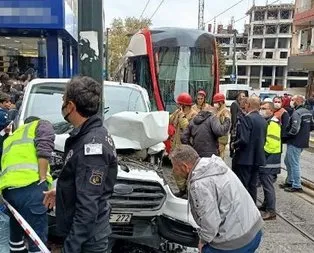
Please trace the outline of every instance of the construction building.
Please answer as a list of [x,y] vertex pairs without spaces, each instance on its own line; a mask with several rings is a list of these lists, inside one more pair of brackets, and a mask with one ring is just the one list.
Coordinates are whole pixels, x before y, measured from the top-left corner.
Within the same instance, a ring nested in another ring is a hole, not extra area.
[[[280,85],[284,88],[304,87],[307,83],[307,72],[297,71],[289,71],[288,66],[288,58],[290,55],[290,51],[292,35],[292,27],[294,11],[294,4],[281,4],[279,5],[253,6],[247,13],[249,16],[249,24],[245,25],[244,33],[240,34],[234,32],[233,26],[229,25],[227,29],[223,29],[223,27],[218,25],[216,35],[217,40],[221,46],[226,58],[227,71],[224,77],[225,81],[221,83],[232,83],[230,76],[232,73],[233,57],[234,47],[236,52],[235,66],[237,77],[237,83],[247,84],[254,88],[268,87],[272,85]],[[236,38],[236,43],[233,42]]]
[[291,51],[291,55],[289,58],[289,68],[295,71],[305,70],[309,71],[307,92],[307,96],[311,94],[314,90],[313,84],[314,68],[314,0],[296,0],[295,6],[293,26],[293,31]]

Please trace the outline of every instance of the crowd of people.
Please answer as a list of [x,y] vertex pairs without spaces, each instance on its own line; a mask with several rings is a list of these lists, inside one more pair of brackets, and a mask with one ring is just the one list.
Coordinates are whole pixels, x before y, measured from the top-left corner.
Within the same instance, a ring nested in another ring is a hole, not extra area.
[[[272,99],[266,98],[262,102],[258,96],[246,97],[245,93],[239,93],[235,102],[230,106],[230,111],[226,108],[224,95],[219,93],[213,96],[213,106],[206,103],[206,93],[202,90],[198,92],[196,103],[193,105],[192,97],[187,93],[180,94],[177,99],[178,108],[170,117],[170,125],[176,130],[172,138],[170,157],[173,168],[173,173],[179,189],[177,197],[187,198],[194,218],[200,227],[200,241],[199,246],[200,252],[241,252],[254,252],[260,242],[262,234],[262,220],[271,220],[276,219],[276,197],[274,184],[281,169],[281,158],[284,144],[288,145],[284,161],[287,171],[287,179],[278,186],[288,192],[302,192],[300,158],[303,149],[309,147],[310,131],[314,130],[313,109],[308,106],[314,104],[314,93],[307,101],[302,95],[288,96],[286,93],[283,97],[277,96]],[[228,142],[232,164],[230,169],[224,162],[226,146]],[[258,186],[262,187],[264,194],[264,200],[261,206],[257,206],[257,191]]]

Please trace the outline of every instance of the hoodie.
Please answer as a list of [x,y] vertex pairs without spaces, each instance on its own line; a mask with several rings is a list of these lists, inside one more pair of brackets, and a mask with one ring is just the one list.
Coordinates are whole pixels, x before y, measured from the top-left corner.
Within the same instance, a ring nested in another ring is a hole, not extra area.
[[234,250],[243,247],[251,242],[259,231],[262,229],[263,223],[260,213],[257,208],[251,197],[238,178],[224,162],[220,157],[214,155],[210,158],[201,158],[194,167],[189,176],[188,181],[189,203],[193,217],[196,222],[200,227],[198,231],[200,239],[203,243],[207,243],[212,247],[223,250]]
[[190,145],[196,150],[200,157],[211,157],[213,154],[218,155],[218,138],[227,134],[229,130],[231,122],[229,117],[225,118],[224,122],[220,123],[219,119],[212,112],[204,111],[200,111],[189,124],[182,134],[181,139],[182,144]]

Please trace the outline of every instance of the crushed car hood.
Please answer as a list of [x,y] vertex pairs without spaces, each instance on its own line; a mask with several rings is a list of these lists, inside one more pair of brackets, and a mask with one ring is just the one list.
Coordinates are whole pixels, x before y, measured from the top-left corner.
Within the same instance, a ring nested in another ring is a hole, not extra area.
[[[169,113],[164,111],[158,112],[121,112],[113,115],[104,121],[104,124],[112,136],[116,147],[116,149],[131,149],[140,150],[148,148],[152,149],[151,153],[154,153],[155,149],[160,150],[164,149],[164,146],[162,142],[168,138],[168,131]],[[64,147],[66,139],[69,137],[69,134],[57,134],[55,141],[55,149],[64,153]]]
[[166,140],[168,137],[168,131],[169,113],[164,111],[157,112],[121,112],[113,115],[104,121],[105,125],[111,134],[114,140],[117,149],[134,149],[139,150],[148,148]]

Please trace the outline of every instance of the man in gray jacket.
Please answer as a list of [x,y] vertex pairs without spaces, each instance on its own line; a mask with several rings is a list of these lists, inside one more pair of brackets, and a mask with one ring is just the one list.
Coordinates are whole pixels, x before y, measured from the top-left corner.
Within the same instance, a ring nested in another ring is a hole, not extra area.
[[210,157],[214,154],[219,156],[218,147],[219,147],[218,138],[227,135],[230,128],[231,121],[230,117],[225,117],[224,121],[221,123],[218,117],[211,111],[200,111],[194,118],[189,124],[189,125],[184,131],[181,137],[182,144],[188,144],[192,146],[196,150],[200,157]]
[[170,156],[174,172],[188,179],[188,187],[189,203],[193,217],[199,226],[199,250],[204,253],[221,252],[236,250],[237,253],[248,252],[255,252],[261,242],[263,222],[260,213],[249,194],[235,174],[228,167],[221,158],[214,155],[209,158],[200,158],[196,151],[191,147],[187,145],[182,145],[173,151]]

